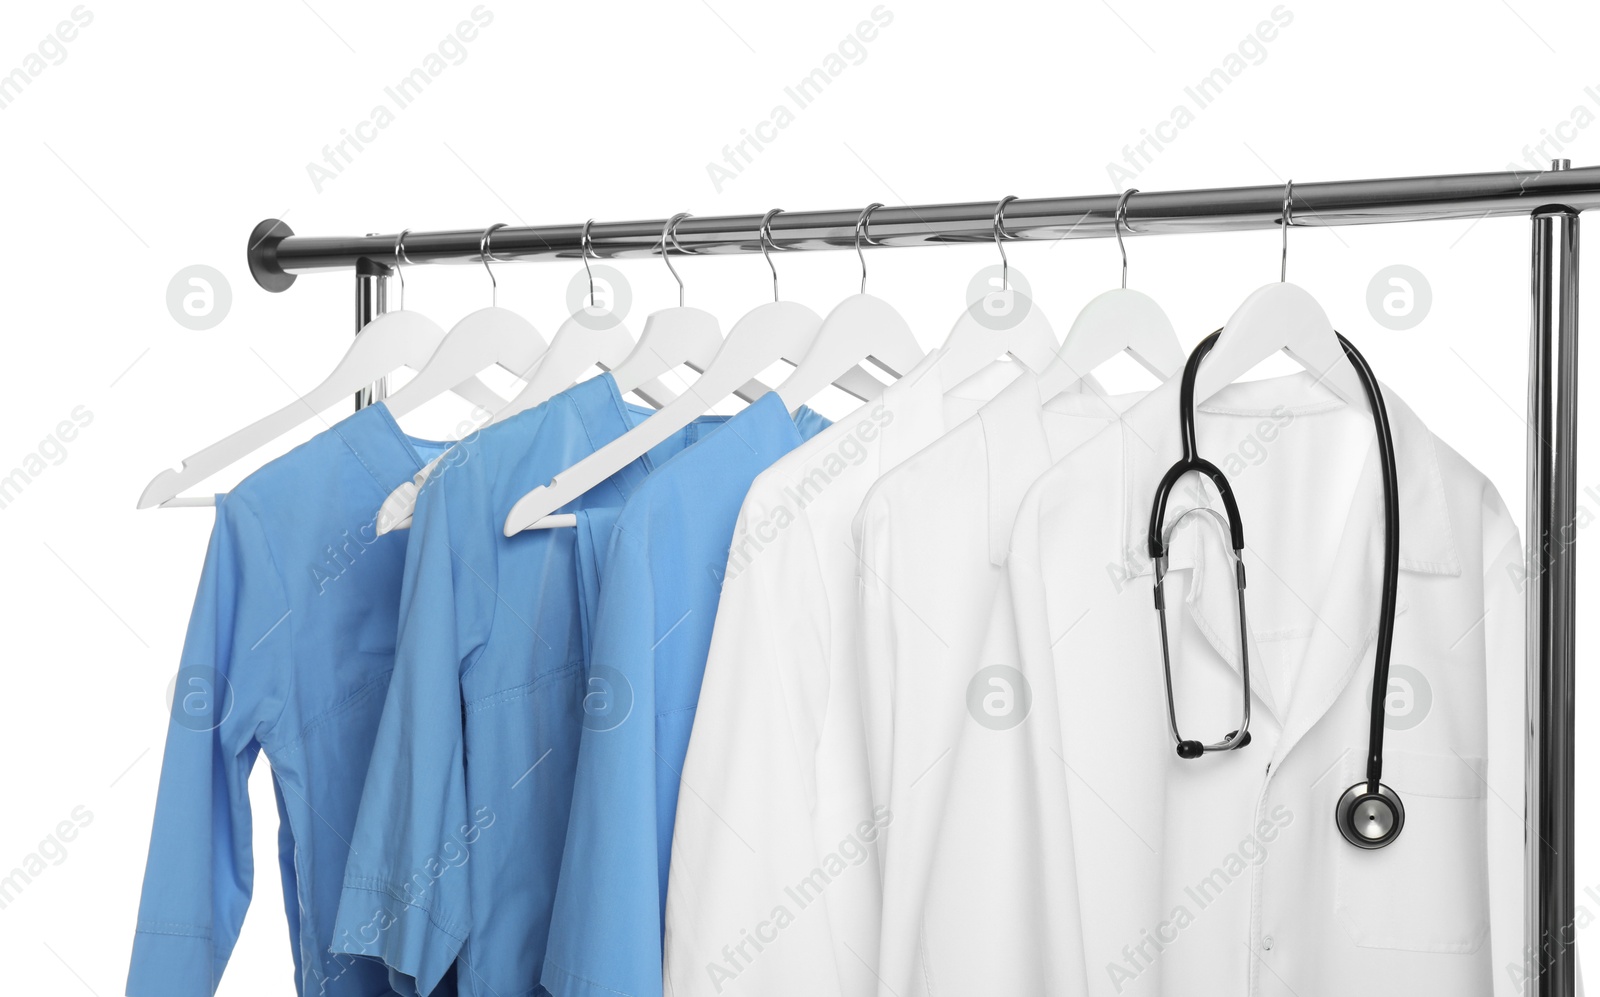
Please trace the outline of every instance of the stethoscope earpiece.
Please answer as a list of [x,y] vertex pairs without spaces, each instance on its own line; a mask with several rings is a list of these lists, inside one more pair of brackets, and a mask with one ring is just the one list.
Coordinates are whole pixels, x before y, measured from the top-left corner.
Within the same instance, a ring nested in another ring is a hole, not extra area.
[[1346,840],[1357,847],[1368,849],[1377,849],[1392,843],[1399,835],[1404,825],[1405,811],[1398,795],[1388,786],[1380,783],[1377,792],[1369,792],[1367,783],[1362,781],[1349,788],[1340,799],[1337,807],[1336,820],[1339,830]]
[[[1180,758],[1189,759],[1199,758],[1206,752],[1207,748],[1203,743],[1197,740],[1187,739],[1178,741],[1177,748],[1177,753]],[[1232,750],[1245,747],[1251,743],[1251,733],[1247,730],[1235,745],[1234,739],[1239,736],[1239,731],[1235,730],[1227,734],[1213,750]]]

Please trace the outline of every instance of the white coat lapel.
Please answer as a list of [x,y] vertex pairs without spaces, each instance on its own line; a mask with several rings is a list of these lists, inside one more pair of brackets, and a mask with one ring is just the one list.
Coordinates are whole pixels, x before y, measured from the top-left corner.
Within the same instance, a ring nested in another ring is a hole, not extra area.
[[[1383,554],[1382,487],[1376,446],[1368,453],[1331,571],[1329,586],[1316,618],[1272,765],[1275,772],[1284,758],[1324,716],[1353,680],[1367,685],[1374,660],[1380,602]],[[1433,436],[1404,402],[1384,388],[1395,445],[1400,515],[1400,572],[1396,617],[1397,630],[1405,626],[1407,575],[1419,573],[1457,575],[1460,569]]]

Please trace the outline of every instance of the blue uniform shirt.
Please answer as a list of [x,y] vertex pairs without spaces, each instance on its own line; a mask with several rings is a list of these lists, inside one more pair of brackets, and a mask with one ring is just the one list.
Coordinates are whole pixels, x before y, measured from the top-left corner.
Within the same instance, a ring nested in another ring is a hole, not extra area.
[[739,510],[750,484],[761,471],[829,423],[806,408],[791,418],[778,394],[770,392],[656,471],[635,491],[616,518],[603,570],[589,669],[588,694],[599,707],[586,713],[554,917],[541,981],[555,997],[659,997],[662,992],[662,940],[670,848],[680,777],[710,643],[723,574]]
[[[538,984],[565,835],[585,700],[583,655],[574,572],[576,537],[571,529],[533,530],[506,538],[501,527],[516,499],[630,429],[652,411],[625,404],[610,374],[601,374],[480,433],[451,451],[419,492],[407,549],[395,669],[360,807],[333,943],[334,951],[377,957],[427,991],[455,961],[459,993],[476,997],[524,997]],[[618,505],[653,468],[725,419],[698,420],[561,511]]]
[[577,543],[575,567],[582,644],[586,658],[593,645],[593,631],[598,612],[601,581],[609,548],[611,531],[622,508],[615,506],[580,510],[575,514]]
[[445,446],[406,438],[382,404],[363,409],[247,477],[230,494],[217,497],[216,518],[177,676],[127,991],[133,997],[211,997],[234,947],[252,890],[251,813],[246,781],[259,752],[265,752],[271,766],[280,819],[280,871],[294,952],[296,992],[324,997],[366,997],[391,993],[383,966],[328,954],[350,839],[393,663],[405,536],[377,536],[373,517],[385,497]]

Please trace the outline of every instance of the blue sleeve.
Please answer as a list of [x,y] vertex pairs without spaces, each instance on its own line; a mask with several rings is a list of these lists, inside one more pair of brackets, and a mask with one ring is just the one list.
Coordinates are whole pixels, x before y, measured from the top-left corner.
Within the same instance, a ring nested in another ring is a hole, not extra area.
[[241,502],[219,497],[215,523],[172,694],[172,706],[127,988],[130,997],[211,997],[238,938],[252,888],[251,816],[247,784],[263,736],[282,712],[291,656],[292,621],[287,593],[258,520]]
[[467,804],[460,674],[480,648],[492,615],[492,597],[484,597],[495,576],[493,528],[489,521],[452,523],[449,474],[430,479],[419,494],[407,547],[394,669],[364,787],[333,934],[333,952],[377,958],[391,969],[391,980],[406,985],[397,974],[413,978],[416,994],[429,994],[452,965],[466,939],[471,918],[466,859],[480,831]]
[[556,997],[614,997],[619,993],[642,997],[662,994],[661,920],[664,881],[657,840],[654,661],[656,617],[644,544],[620,529],[613,532],[585,688],[584,716],[571,811],[541,983]]

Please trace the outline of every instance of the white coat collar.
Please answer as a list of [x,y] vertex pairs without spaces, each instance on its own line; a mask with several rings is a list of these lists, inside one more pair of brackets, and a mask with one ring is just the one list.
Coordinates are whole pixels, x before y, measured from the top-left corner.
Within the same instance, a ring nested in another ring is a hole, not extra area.
[[[1400,566],[1405,571],[1454,576],[1461,572],[1433,435],[1403,400],[1390,389],[1382,387],[1395,444],[1400,510]],[[1174,376],[1124,413],[1117,423],[1122,435],[1123,462],[1121,550],[1114,552],[1119,561],[1126,557],[1132,577],[1152,572],[1147,550],[1149,519],[1156,486],[1164,472],[1181,457],[1178,405],[1181,378]],[[1197,407],[1201,419],[1205,413],[1270,416],[1280,406],[1295,416],[1321,412],[1343,404],[1308,374],[1298,373],[1283,377],[1235,383]],[[1198,504],[1196,491],[1181,484],[1173,490],[1168,509],[1168,521]],[[1363,472],[1377,490],[1377,448],[1372,449]],[[1246,539],[1250,538],[1249,522],[1244,523]]]
[[878,471],[880,475],[897,466],[941,436],[966,416],[947,423],[947,398],[966,400],[968,415],[993,398],[1024,368],[1019,364],[1000,360],[990,364],[946,392],[936,365],[941,350],[934,350],[902,377],[888,385],[879,399],[864,406],[866,412],[880,406],[893,413],[893,420],[882,429]]
[[987,519],[990,560],[993,566],[1003,566],[1007,559],[1012,531],[1025,493],[1043,471],[1066,455],[1072,446],[1052,436],[1046,423],[1045,412],[1067,417],[1113,423],[1136,396],[1124,395],[1112,396],[1089,374],[1061,395],[1041,403],[1037,375],[1023,369],[1016,378],[976,414],[983,432],[987,469]]

